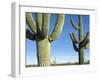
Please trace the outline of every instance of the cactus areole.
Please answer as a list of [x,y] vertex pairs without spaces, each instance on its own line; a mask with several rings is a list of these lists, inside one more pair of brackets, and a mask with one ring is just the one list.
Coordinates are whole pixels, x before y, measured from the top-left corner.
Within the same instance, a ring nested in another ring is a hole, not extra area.
[[[79,64],[84,64],[84,49],[86,49],[88,44],[89,44],[89,33],[88,31],[86,35],[84,38],[83,31],[83,26],[82,21],[82,17],[80,14],[78,17],[79,21],[79,25],[76,25],[73,21],[73,19],[71,19],[71,23],[74,28],[78,31],[78,41],[76,38],[74,33],[72,32],[70,35],[73,45],[75,51],[78,52],[79,58]],[[78,43],[78,47],[77,45]]]
[[54,26],[53,33],[52,31],[51,35],[48,35],[50,20],[50,18],[51,14],[47,13],[37,13],[37,17],[35,22],[34,19],[34,17],[33,17],[31,12],[26,12],[26,21],[30,29],[31,30],[26,29],[26,37],[31,40],[34,41],[36,41],[37,52],[37,56],[38,66],[49,66],[51,65],[50,58],[50,46],[51,42],[57,39],[62,31],[62,30],[64,23],[65,15],[63,14],[58,14],[57,16],[57,20]]

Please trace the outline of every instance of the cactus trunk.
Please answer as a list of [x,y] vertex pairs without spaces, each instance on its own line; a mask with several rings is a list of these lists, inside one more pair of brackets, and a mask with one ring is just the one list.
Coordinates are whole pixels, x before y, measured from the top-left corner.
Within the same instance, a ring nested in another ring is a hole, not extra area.
[[[83,39],[83,35],[82,22],[82,16],[79,16],[79,27],[80,25],[79,30],[79,41],[80,43]],[[82,48],[80,49],[79,50],[79,64],[84,64],[84,48]],[[81,45],[79,45],[79,49],[80,48]]]
[[84,62],[84,51],[85,50],[81,49],[79,51],[79,64],[83,64]]
[[37,56],[38,62],[38,66],[50,66],[50,43],[47,37],[45,39],[41,40],[36,40],[37,50]]

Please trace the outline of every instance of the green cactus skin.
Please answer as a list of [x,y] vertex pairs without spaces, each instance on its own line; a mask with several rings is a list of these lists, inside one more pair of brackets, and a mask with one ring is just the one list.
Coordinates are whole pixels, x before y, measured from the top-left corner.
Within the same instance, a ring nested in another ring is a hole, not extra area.
[[[88,31],[86,35],[84,38],[83,31],[83,26],[82,21],[82,17],[80,14],[78,17],[79,21],[79,25],[76,25],[73,20],[74,19],[71,19],[71,23],[74,29],[75,28],[78,32],[78,41],[76,38],[73,32],[70,34],[70,35],[73,45],[75,51],[78,52],[79,58],[79,64],[84,64],[84,49],[88,48],[87,47],[88,44],[89,46],[89,33]],[[78,43],[78,47],[77,45]]]
[[26,31],[26,37],[31,40],[34,41],[36,41],[37,51],[37,56],[38,66],[44,67],[45,66],[49,66],[51,65],[50,58],[50,48],[51,42],[57,39],[62,31],[62,30],[64,23],[65,15],[63,14],[59,14],[57,15],[57,19],[54,30],[53,31],[51,34],[52,35],[48,35],[50,20],[50,13],[37,13],[37,19],[35,23],[34,18],[35,17],[33,17],[31,12],[26,12],[26,21],[31,31],[27,30]]

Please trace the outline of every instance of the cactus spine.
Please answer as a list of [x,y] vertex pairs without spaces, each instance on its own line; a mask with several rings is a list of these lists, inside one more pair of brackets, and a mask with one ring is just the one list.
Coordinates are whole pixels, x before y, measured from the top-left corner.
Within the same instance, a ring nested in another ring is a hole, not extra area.
[[77,25],[75,24],[73,20],[74,19],[71,19],[71,23],[74,28],[78,31],[78,41],[76,38],[74,33],[72,33],[74,32],[70,33],[70,35],[73,45],[75,51],[78,52],[79,58],[79,64],[84,64],[84,49],[88,48],[87,47],[88,44],[89,46],[89,33],[88,31],[86,35],[84,38],[83,31],[83,27],[82,20],[82,16],[80,15],[78,16],[79,24]]
[[50,43],[58,38],[60,34],[62,31],[62,30],[64,23],[65,15],[63,14],[58,14],[57,16],[57,20],[55,24],[55,26],[53,32],[52,31],[51,35],[48,35],[49,28],[50,18],[50,14],[48,13],[37,13],[37,18],[35,23],[34,18],[35,17],[33,17],[31,12],[27,12],[26,15],[26,21],[30,29],[29,31],[27,28],[26,33],[26,37],[31,40],[34,41],[34,40],[36,41],[37,51],[38,66],[50,66],[51,62],[50,61]]

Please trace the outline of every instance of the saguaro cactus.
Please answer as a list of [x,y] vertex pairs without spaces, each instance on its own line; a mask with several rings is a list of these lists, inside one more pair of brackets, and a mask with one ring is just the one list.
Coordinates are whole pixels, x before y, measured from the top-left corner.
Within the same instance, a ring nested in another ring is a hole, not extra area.
[[73,32],[71,33],[70,34],[71,39],[73,44],[74,50],[78,52],[79,58],[79,64],[84,64],[84,49],[86,49],[88,47],[89,43],[89,33],[88,31],[86,35],[84,38],[83,30],[82,17],[80,14],[78,17],[79,21],[79,23],[77,26],[74,22],[72,18],[71,21],[71,23],[74,28],[78,31],[78,41],[76,38],[74,33]]
[[52,33],[50,34],[52,35],[48,35],[49,27],[50,19],[50,15],[52,14],[46,13],[37,13],[37,17],[35,22],[34,19],[34,17],[33,17],[31,12],[27,12],[26,15],[26,21],[30,29],[29,31],[27,28],[26,33],[26,37],[29,39],[34,41],[34,40],[36,41],[37,51],[38,66],[50,66],[51,62],[50,64],[50,43],[55,40],[57,39],[61,32],[64,24],[65,15],[63,14],[58,14],[57,16],[57,20],[55,24],[55,26]]

